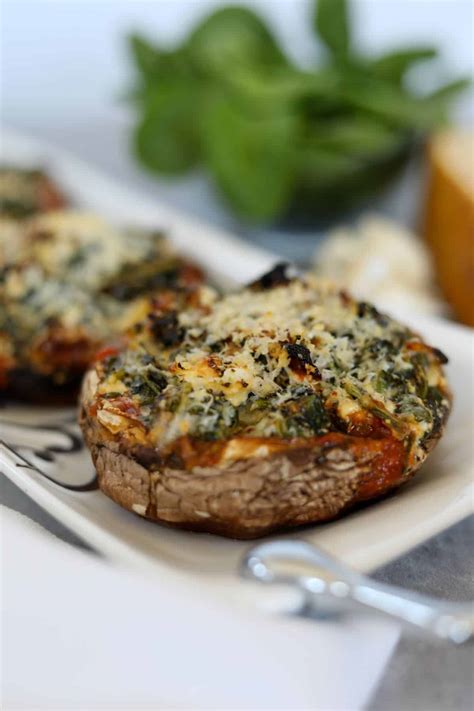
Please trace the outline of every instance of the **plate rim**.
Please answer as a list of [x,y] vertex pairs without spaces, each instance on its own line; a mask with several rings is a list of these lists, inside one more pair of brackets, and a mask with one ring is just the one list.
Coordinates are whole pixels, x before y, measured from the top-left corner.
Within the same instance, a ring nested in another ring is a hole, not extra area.
[[[97,551],[104,554],[112,560],[143,571],[148,570],[151,562],[155,566],[166,568],[167,574],[171,569],[180,579],[187,578],[190,574],[166,564],[124,542],[72,508],[59,496],[55,495],[54,488],[60,486],[43,478],[41,474],[34,475],[29,469],[17,468],[15,464],[2,455],[2,444],[0,440],[0,461],[5,467],[4,473],[11,482],[19,488],[44,510],[90,545]],[[359,570],[367,573],[385,565],[402,556],[419,545],[467,517],[472,513],[472,500],[474,489],[472,484],[463,493],[458,501],[437,517],[434,525],[419,525],[416,530],[416,535],[403,535],[396,551],[392,547],[389,555],[380,556],[375,553],[365,553],[365,562],[355,566]],[[252,541],[248,541],[248,547],[252,547]]]

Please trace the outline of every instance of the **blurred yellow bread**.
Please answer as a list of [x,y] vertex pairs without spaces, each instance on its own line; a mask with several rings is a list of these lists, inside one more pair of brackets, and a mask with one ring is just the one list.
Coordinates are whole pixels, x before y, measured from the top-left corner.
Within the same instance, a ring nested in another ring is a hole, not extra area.
[[439,285],[458,319],[466,324],[474,326],[474,130],[446,130],[434,136],[429,145],[428,153],[429,161],[428,188],[424,219],[424,231],[427,242],[432,252]]

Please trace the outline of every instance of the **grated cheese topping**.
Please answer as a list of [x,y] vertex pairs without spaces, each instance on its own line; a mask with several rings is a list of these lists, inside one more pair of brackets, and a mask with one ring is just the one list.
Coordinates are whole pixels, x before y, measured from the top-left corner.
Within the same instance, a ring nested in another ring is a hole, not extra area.
[[[307,437],[334,431],[370,433],[381,427],[387,428],[400,438],[414,437],[419,444],[439,426],[449,405],[445,379],[439,362],[442,355],[425,345],[415,333],[366,304],[354,301],[345,293],[311,275],[266,289],[249,288],[221,297],[207,294],[205,307],[196,303],[177,314],[150,318],[139,332],[131,334],[127,350],[97,367],[100,375],[99,397],[108,399],[107,407],[114,407],[113,383],[118,378],[127,385],[127,395],[137,406],[140,420],[148,430],[151,442],[157,447],[184,434],[205,439],[220,439],[238,435],[253,437]],[[168,332],[171,322],[175,331]]]
[[163,264],[174,256],[169,244],[161,234],[135,230],[119,229],[95,214],[72,210],[60,210],[40,215],[30,220],[25,229],[25,250],[30,260],[42,268],[47,277],[67,277],[68,281],[89,289],[103,288],[112,277],[151,259],[155,260],[159,257]]
[[[64,339],[87,339],[93,344],[103,342],[145,316],[149,306],[149,297],[163,289],[179,289],[185,264],[161,233],[117,228],[96,215],[72,210],[57,210],[16,223],[15,232],[11,232],[13,221],[0,222],[0,356],[4,362],[3,352],[13,351],[18,367],[32,367],[31,350],[51,337],[52,329]],[[20,237],[15,250],[7,249],[12,234]],[[1,258],[3,244],[5,246],[3,266]]]

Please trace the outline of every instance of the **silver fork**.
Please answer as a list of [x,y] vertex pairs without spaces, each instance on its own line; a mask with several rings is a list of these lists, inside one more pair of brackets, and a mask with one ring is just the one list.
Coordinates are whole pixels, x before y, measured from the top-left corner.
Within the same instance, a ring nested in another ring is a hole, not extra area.
[[256,545],[249,550],[242,561],[241,571],[245,577],[267,584],[283,584],[294,587],[303,593],[303,609],[321,616],[366,610],[383,614],[438,639],[460,645],[474,637],[474,603],[456,603],[445,601],[379,582],[352,569],[317,547],[301,540],[280,539]]

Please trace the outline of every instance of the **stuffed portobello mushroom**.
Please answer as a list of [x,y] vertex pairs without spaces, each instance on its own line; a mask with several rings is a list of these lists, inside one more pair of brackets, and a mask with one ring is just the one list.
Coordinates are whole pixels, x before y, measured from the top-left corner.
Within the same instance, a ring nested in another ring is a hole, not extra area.
[[171,525],[240,538],[253,538],[279,529],[332,519],[357,503],[383,495],[405,482],[417,471],[440,436],[450,409],[450,395],[441,364],[447,361],[441,352],[425,344],[417,334],[365,303],[356,302],[348,294],[309,276],[288,280],[280,267],[254,284],[236,293],[218,297],[208,286],[158,305],[116,345],[105,351],[84,379],[80,421],[97,470],[101,490],[119,504],[142,516]]
[[14,259],[0,265],[0,388],[24,396],[69,395],[68,387],[72,393],[103,343],[145,316],[154,297],[166,291],[185,290],[202,281],[201,270],[179,257],[162,234],[137,230],[117,229],[95,215],[71,210],[64,210],[33,217],[22,225],[22,239]]

